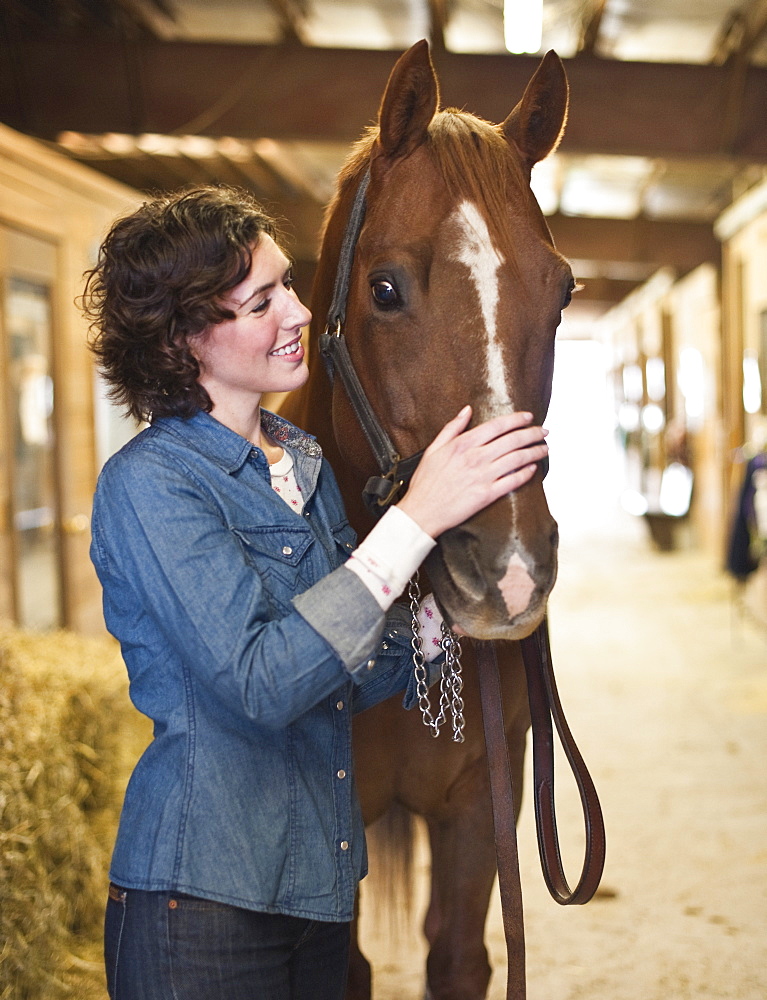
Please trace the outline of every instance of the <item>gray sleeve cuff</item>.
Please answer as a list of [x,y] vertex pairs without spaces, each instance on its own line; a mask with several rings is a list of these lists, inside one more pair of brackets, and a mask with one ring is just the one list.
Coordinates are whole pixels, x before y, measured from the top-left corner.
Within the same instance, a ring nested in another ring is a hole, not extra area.
[[334,650],[353,679],[367,671],[369,662],[374,658],[378,650],[385,620],[385,615],[375,598],[357,576],[342,565],[303,593],[292,599],[294,607],[319,635],[323,637]]

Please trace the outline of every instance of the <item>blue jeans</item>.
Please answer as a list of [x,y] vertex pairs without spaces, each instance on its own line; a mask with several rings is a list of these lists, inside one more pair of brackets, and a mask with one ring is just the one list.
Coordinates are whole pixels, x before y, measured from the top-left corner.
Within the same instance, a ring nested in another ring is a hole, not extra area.
[[255,912],[179,893],[127,890],[111,885],[105,919],[105,955],[108,991],[111,1000],[342,1000],[345,991],[349,946],[349,924],[316,921],[283,915]]

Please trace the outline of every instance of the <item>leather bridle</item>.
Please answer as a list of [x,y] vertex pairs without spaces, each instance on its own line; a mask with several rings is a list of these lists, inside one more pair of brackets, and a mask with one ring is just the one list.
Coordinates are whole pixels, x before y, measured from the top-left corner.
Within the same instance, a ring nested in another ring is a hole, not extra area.
[[[554,677],[546,617],[533,633],[520,641],[527,682],[533,738],[534,808],[540,858],[545,881],[554,900],[563,905],[588,903],[600,884],[605,858],[605,828],[596,789],[565,720]],[[526,993],[524,927],[516,831],[516,816],[495,644],[491,641],[475,640],[488,762],[503,919],[508,958],[507,1000],[524,1000]],[[380,474],[369,479],[362,493],[370,509],[379,514],[399,498],[400,492],[409,482],[423,452],[419,452],[403,460],[375,414],[353,366],[343,330],[355,249],[364,221],[370,172],[368,168],[360,181],[343,238],[325,331],[320,337],[320,350],[331,378],[338,373],[358,421],[376,459]],[[585,825],[586,844],[582,871],[575,889],[570,889],[562,865],[557,829],[554,795],[554,748],[552,719],[579,789]]]
[[338,373],[358,421],[375,457],[381,475],[369,478],[363,491],[363,496],[368,507],[376,515],[382,514],[386,508],[400,498],[400,493],[408,484],[422,456],[423,450],[403,460],[376,415],[360,382],[350,356],[343,330],[349,286],[355,249],[364,220],[366,205],[366,196],[370,175],[369,167],[360,181],[343,238],[336,274],[333,296],[328,313],[325,331],[320,337],[320,350],[331,378]]

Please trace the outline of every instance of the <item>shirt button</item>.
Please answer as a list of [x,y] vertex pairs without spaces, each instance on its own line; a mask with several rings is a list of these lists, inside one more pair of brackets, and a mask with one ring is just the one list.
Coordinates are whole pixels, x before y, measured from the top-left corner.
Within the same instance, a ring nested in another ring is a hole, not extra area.
[[336,709],[339,711],[343,710],[344,706],[344,702],[340,699],[336,704]]
[[309,511],[304,511],[304,514],[305,518],[309,518],[311,514],[311,512]]
[[349,845],[348,841],[344,840],[340,842],[340,847],[342,851],[347,851],[349,847]]
[[368,670],[372,670],[375,665],[375,659],[370,659],[367,663],[367,668]]
[[345,770],[341,769],[337,772],[337,778],[339,779],[343,779],[347,776]]
[[282,554],[288,556],[292,554],[293,550],[291,546],[287,545],[285,545],[282,549]]

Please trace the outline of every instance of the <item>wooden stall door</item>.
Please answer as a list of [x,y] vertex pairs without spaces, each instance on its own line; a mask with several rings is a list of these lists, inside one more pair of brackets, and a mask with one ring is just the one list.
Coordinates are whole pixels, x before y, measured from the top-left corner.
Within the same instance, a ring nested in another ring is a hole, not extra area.
[[23,627],[45,630],[62,626],[64,601],[61,553],[59,482],[56,454],[55,388],[53,374],[53,294],[56,272],[56,248],[52,243],[0,224],[0,274],[2,293],[2,373],[4,388],[4,411],[0,420],[1,446],[4,459],[4,504],[2,558],[7,563],[0,612]]

